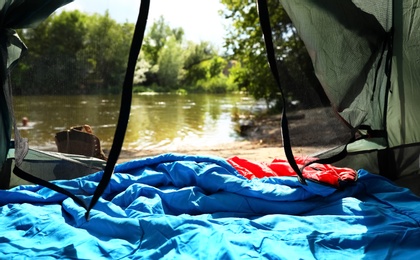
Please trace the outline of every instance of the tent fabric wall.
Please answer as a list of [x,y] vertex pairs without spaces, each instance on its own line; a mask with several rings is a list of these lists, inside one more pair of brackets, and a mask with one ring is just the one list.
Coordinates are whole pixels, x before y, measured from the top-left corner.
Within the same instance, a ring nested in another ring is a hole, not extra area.
[[[373,172],[385,175],[394,179],[403,176],[419,173],[420,135],[420,118],[417,114],[420,108],[420,62],[418,56],[420,52],[420,33],[417,29],[420,24],[420,12],[414,7],[419,5],[419,0],[392,1],[394,0],[368,1],[349,0],[341,1],[288,0],[284,1],[280,0],[305,44],[314,64],[315,72],[331,101],[332,106],[349,125],[353,132],[358,132],[366,138],[351,144],[346,148],[349,154],[343,161],[336,164],[356,168],[366,168]],[[372,136],[366,129],[372,130],[380,136]]]
[[[386,36],[386,30],[374,16],[363,11],[350,0],[342,1],[321,1],[306,0],[302,1],[281,1],[305,44],[313,62],[316,74],[333,106],[348,123],[354,128],[367,124],[377,130],[382,130],[383,110],[370,106],[372,99],[377,103],[384,103],[384,92],[378,90],[386,79],[380,74],[374,83],[377,66],[384,67],[385,59],[381,58],[387,54],[382,51],[383,42]],[[388,8],[385,4],[384,9]]]
[[[0,26],[1,30],[0,37],[1,41],[0,48],[1,55],[0,74],[0,82],[2,89],[0,93],[0,170],[0,174],[6,159],[10,147],[11,131],[13,123],[13,112],[11,87],[9,81],[9,75],[14,65],[18,60],[26,49],[26,47],[15,32],[14,29],[29,28],[37,25],[57,9],[66,4],[72,2],[72,0],[6,0],[0,2]],[[19,162],[22,160],[27,150],[27,144],[19,138],[19,132],[15,129],[15,137],[17,144],[17,148],[16,155]]]
[[394,53],[392,74],[391,78],[392,82],[391,90],[389,96],[388,122],[387,126],[390,146],[393,147],[405,144],[420,143],[420,118],[419,114],[420,108],[420,60],[419,56],[420,50],[420,32],[418,28],[420,27],[420,12],[418,8],[413,8],[420,4],[418,0],[407,0],[403,1],[395,1],[395,15]]
[[0,172],[2,171],[2,167],[4,164],[6,160],[7,155],[9,146],[8,145],[9,142],[11,137],[11,121],[10,117],[6,103],[6,99],[5,95],[3,91],[1,91],[0,94]]

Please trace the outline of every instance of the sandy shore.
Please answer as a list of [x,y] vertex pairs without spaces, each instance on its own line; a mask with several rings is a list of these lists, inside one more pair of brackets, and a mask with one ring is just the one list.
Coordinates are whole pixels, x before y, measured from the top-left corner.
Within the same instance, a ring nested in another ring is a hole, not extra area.
[[[280,122],[282,116],[278,115],[271,115],[252,119],[250,124],[243,133],[246,141],[239,141],[216,146],[186,149],[185,147],[179,149],[173,150],[149,149],[133,151],[122,151],[120,158],[120,162],[167,153],[176,153],[196,155],[209,155],[218,156],[224,158],[235,156],[254,161],[269,162],[276,158],[285,158],[282,142]],[[348,137],[348,131],[333,113],[330,108],[320,108],[316,109],[294,111],[289,114],[289,126],[294,156],[312,156],[327,150],[345,142]]]
[[[279,158],[285,158],[283,147],[272,145],[264,145],[249,141],[242,141],[240,142],[231,143],[221,146],[209,147],[205,147],[198,149],[163,150],[151,150],[129,151],[122,151],[119,162],[128,161],[134,159],[157,155],[165,153],[177,153],[193,155],[209,155],[221,157],[226,159],[235,156],[253,161],[266,162],[270,162],[274,159]],[[328,147],[294,147],[293,152],[295,156],[311,156],[328,149]]]

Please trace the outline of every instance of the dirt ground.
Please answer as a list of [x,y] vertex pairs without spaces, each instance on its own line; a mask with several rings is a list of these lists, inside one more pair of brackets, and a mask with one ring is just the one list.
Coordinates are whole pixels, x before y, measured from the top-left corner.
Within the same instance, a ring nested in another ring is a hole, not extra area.
[[[154,150],[122,151],[119,162],[127,161],[133,159],[157,155],[168,152],[195,155],[211,155],[226,158],[236,156],[253,161],[266,162],[270,162],[276,158],[285,158],[282,145],[281,128],[281,115],[263,115],[255,118],[246,119],[246,125],[242,125],[242,129],[241,133],[245,140],[216,146],[189,149],[169,150]],[[301,110],[291,111],[288,115],[290,134],[293,150],[295,156],[311,156],[346,142],[349,137],[348,129],[340,121],[330,108],[316,108],[318,109]]]

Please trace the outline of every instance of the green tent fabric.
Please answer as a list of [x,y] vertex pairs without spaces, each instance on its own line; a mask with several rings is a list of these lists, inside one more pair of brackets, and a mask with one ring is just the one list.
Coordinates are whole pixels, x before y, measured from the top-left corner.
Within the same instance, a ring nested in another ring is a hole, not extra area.
[[414,6],[420,4],[418,0],[393,1],[389,0],[370,1],[350,0],[334,1],[298,0],[281,0],[282,5],[292,20],[305,44],[313,62],[316,74],[330,100],[333,107],[359,137],[363,137],[347,146],[348,156],[336,164],[357,168],[365,168],[372,172],[384,175],[393,179],[399,179],[419,173],[420,135],[420,117],[416,114],[420,107],[420,64],[418,56],[420,52],[420,33],[418,29],[420,24],[420,14]]
[[[21,56],[27,49],[13,29],[29,28],[37,25],[58,8],[73,1],[71,0],[0,0],[0,29],[1,27],[0,37],[1,41],[0,46],[1,52],[0,77],[2,89],[0,93],[0,171],[6,159],[9,150],[13,121],[12,94],[9,79],[9,75],[14,65]],[[15,135],[17,152],[17,157],[22,159],[27,151],[27,144],[20,138],[17,129]]]

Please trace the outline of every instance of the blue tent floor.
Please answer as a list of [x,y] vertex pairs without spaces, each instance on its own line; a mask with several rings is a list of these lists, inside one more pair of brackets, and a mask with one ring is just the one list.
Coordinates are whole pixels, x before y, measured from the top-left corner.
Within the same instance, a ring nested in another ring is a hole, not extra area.
[[[34,258],[95,259],[234,259],[260,258],[277,259],[374,259],[415,259],[420,257],[420,198],[380,176],[359,169],[357,182],[340,191],[311,181],[307,186],[302,186],[295,177],[274,177],[248,180],[242,176],[225,160],[219,157],[201,156],[168,153],[126,162],[118,165],[105,193],[91,212],[91,217],[89,221],[84,218],[85,210],[66,196],[37,185],[20,186],[0,193],[0,259],[30,259]],[[88,176],[57,183],[88,202],[101,178],[102,171]]]

